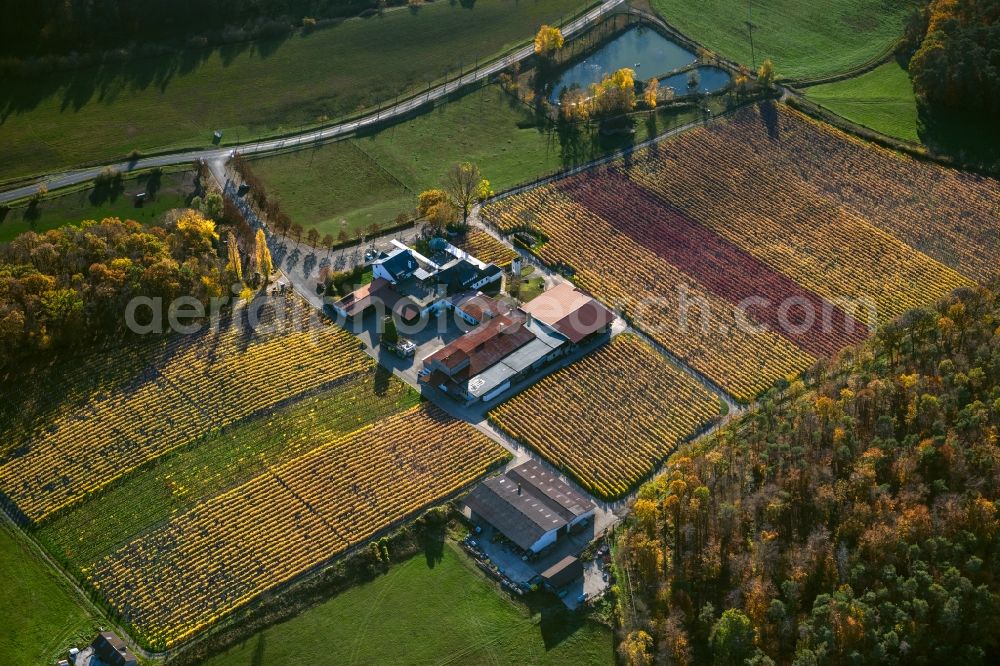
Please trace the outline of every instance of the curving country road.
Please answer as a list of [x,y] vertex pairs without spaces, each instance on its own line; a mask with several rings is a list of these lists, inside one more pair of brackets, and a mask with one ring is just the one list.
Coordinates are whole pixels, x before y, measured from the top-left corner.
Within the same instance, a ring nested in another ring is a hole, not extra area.
[[[358,130],[407,113],[469,85],[487,78],[532,55],[534,46],[530,44],[506,56],[405,100],[355,120],[279,138],[250,143],[239,147],[242,154],[262,153],[291,147],[308,145],[353,133]],[[0,203],[27,197],[38,191],[39,185],[44,184],[49,191],[93,180],[106,166],[124,173],[147,168],[171,166],[201,160],[217,163],[226,161],[232,155],[233,147],[174,153],[85,168],[47,176],[26,185],[0,192]],[[562,27],[563,34],[568,37],[582,30],[617,8],[626,0],[605,0],[601,4]]]

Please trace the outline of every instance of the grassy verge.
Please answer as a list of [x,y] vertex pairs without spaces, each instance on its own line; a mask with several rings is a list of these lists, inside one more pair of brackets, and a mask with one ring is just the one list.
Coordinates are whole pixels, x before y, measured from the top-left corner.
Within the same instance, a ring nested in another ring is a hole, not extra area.
[[613,638],[609,630],[556,607],[544,606],[530,613],[502,598],[451,541],[438,551],[420,555],[394,567],[375,581],[354,587],[284,623],[272,627],[206,662],[213,666],[244,664],[309,662],[347,664],[403,663],[410,664],[451,663],[614,664]]
[[[651,0],[655,10],[666,20],[692,39],[730,59],[750,66],[755,58],[758,65],[766,58],[773,59],[779,76],[790,78],[809,78],[837,74],[859,66],[885,52],[901,36],[904,22],[913,5],[911,1],[889,2],[882,0],[836,0],[820,3],[797,0],[758,0],[749,4],[744,0],[707,0],[695,3],[685,0]],[[749,19],[754,26],[753,35],[754,51],[752,55],[747,25],[749,8]]]
[[909,75],[896,61],[892,60],[867,73],[860,76],[828,84],[819,85],[805,89],[805,93],[808,98],[851,121],[892,137],[914,142],[920,142],[918,131],[918,109]]
[[[539,121],[530,109],[492,84],[371,135],[295,153],[254,160],[253,169],[267,184],[268,192],[278,197],[295,222],[308,226],[312,220],[322,234],[350,230],[376,222],[384,227],[391,223],[397,212],[415,206],[415,195],[397,197],[399,183],[411,194],[440,185],[447,168],[461,161],[475,162],[497,191],[588,161],[699,118],[698,111],[661,109],[655,115],[639,118],[632,133],[605,135],[595,125],[561,130]],[[381,168],[376,170],[358,165],[357,150]],[[369,203],[370,193],[381,193],[386,197],[376,207]],[[709,103],[718,110],[723,102],[716,99]],[[398,185],[388,187],[387,173]]]
[[436,2],[415,10],[391,11],[380,17],[348,20],[337,26],[279,39],[200,50],[192,49],[165,56],[5,82],[0,93],[0,143],[4,148],[0,181],[74,165],[123,158],[129,151],[208,146],[214,129],[223,129],[226,142],[322,122],[351,113],[427,85],[431,81],[485,59],[531,37],[538,25],[572,15],[586,4],[578,0],[480,0],[474,3]]
[[[19,234],[31,230],[39,233],[69,224],[77,224],[85,220],[99,220],[110,217],[135,220],[145,224],[156,224],[168,210],[187,205],[195,191],[194,174],[190,171],[163,173],[159,178],[148,173],[125,181],[120,189],[112,191],[95,191],[95,187],[89,186],[66,192],[61,191],[41,200],[37,206],[22,203],[0,214],[0,242],[9,241]],[[146,200],[138,205],[134,196],[141,192],[146,193]]]
[[0,580],[5,581],[0,588],[0,607],[4,608],[4,628],[0,635],[0,663],[13,666],[32,666],[55,663],[58,655],[71,646],[89,643],[97,629],[97,624],[63,580],[59,579],[45,562],[39,559],[22,535],[15,533],[5,522],[0,527]]

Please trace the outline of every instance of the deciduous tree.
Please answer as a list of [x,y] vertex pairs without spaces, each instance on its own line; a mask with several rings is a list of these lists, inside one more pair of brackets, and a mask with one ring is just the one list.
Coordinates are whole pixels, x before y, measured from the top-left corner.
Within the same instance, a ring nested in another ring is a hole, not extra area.
[[651,109],[655,108],[657,106],[659,87],[659,80],[655,78],[652,78],[646,82],[643,92],[643,100],[647,107]]
[[469,213],[478,196],[482,179],[478,166],[467,162],[454,165],[446,174],[445,189],[452,203],[462,214],[463,223],[467,223]]
[[771,59],[765,59],[763,63],[759,67],[757,73],[757,78],[761,85],[768,89],[773,88],[776,76],[774,64]]
[[265,285],[269,283],[270,276],[273,271],[272,258],[267,244],[266,237],[262,229],[258,229],[255,240],[255,251],[257,271],[260,273],[264,280]]
[[584,90],[578,87],[565,88],[560,94],[559,101],[559,107],[560,119],[564,121],[573,123],[578,122],[583,122],[589,120],[591,113],[591,105],[590,100]]
[[231,231],[227,233],[227,253],[228,259],[226,268],[234,275],[237,281],[242,282],[243,278],[242,264],[237,239]]
[[646,632],[642,630],[636,630],[628,634],[619,646],[619,653],[629,666],[650,666],[653,662],[651,651],[653,643],[652,637]]
[[537,55],[547,58],[551,58],[554,54],[563,48],[564,40],[561,30],[557,27],[546,25],[542,25],[537,32],[534,42],[534,50]]
[[605,117],[629,112],[634,109],[636,101],[634,71],[629,68],[622,68],[609,75],[605,76],[601,82],[591,87],[591,103],[594,115]]

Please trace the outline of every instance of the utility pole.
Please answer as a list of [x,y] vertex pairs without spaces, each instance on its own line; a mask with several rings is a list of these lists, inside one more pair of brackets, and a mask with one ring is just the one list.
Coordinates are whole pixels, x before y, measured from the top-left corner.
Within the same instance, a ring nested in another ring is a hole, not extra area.
[[755,50],[753,41],[752,32],[754,25],[752,22],[752,0],[748,0],[748,19],[746,23],[748,28],[749,40],[751,51],[753,69],[756,70]]

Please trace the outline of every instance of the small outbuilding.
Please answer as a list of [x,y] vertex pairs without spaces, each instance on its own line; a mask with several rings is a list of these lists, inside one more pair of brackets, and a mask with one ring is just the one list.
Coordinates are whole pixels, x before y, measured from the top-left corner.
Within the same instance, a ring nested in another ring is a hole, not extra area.
[[137,658],[128,648],[124,641],[113,632],[106,631],[98,634],[93,643],[95,653],[99,656],[101,660],[112,666],[136,666],[137,662]]
[[74,666],[137,666],[138,661],[136,657],[129,649],[125,642],[114,632],[102,631],[95,638],[90,645],[83,650],[70,650],[70,658]]
[[582,563],[577,557],[568,555],[544,571],[540,575],[544,583],[551,591],[556,592],[562,588],[570,584],[582,576],[584,572]]

